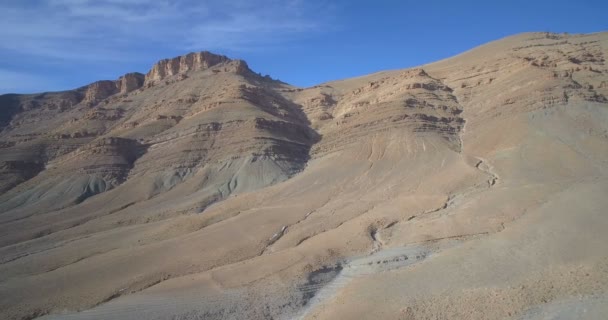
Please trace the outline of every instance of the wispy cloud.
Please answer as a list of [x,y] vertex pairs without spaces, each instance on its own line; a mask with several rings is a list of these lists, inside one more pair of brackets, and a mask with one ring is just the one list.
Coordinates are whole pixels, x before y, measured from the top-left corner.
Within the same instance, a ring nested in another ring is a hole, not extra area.
[[10,0],[0,4],[0,49],[18,54],[52,59],[113,61],[134,59],[144,48],[164,47],[179,50],[214,50],[241,51],[275,44],[322,30],[327,22],[325,10],[300,0],[269,0],[247,1],[242,0],[210,1],[182,0],[48,0],[35,2]]
[[81,85],[107,76],[112,77],[124,72],[142,70],[155,60],[191,51],[208,50],[230,55],[238,55],[282,48],[300,39],[326,30],[330,25],[330,9],[325,0],[314,1],[294,0],[26,0],[2,0],[0,4],[0,94],[12,91],[26,92],[56,89],[58,82],[68,86]]

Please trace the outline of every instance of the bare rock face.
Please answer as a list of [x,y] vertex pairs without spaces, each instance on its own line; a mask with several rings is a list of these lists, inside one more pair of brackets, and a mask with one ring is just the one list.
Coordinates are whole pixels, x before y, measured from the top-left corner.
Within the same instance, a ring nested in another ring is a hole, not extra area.
[[83,103],[90,106],[94,105],[100,101],[106,98],[119,92],[115,81],[104,80],[93,83],[87,86],[87,89],[84,98]]
[[317,122],[324,139],[313,147],[314,156],[322,155],[359,140],[371,132],[380,132],[395,129],[411,130],[419,136],[436,135],[448,142],[455,151],[460,149],[460,135],[465,122],[461,114],[463,109],[449,86],[430,76],[420,67],[363,83],[354,89],[340,92],[323,87],[313,88],[312,91],[320,91],[310,98],[304,92],[299,94],[306,98],[301,103],[309,108],[309,112]]
[[232,72],[241,75],[246,75],[250,73],[252,73],[251,72],[247,64],[244,60],[232,60],[226,64],[223,71],[228,72]]
[[118,79],[120,91],[121,94],[123,94],[131,92],[142,87],[145,79],[144,75],[140,73],[127,73]]
[[117,80],[113,81],[109,80],[97,81],[85,87],[86,89],[83,101],[84,104],[88,106],[92,106],[109,97],[116,94],[126,94],[142,87],[145,77],[142,73],[128,73],[122,76]]
[[155,64],[145,77],[145,81],[146,85],[154,83],[170,76],[181,74],[191,71],[202,70],[210,68],[210,67],[221,63],[231,61],[228,57],[211,53],[206,51],[201,52],[191,53],[177,57],[170,59],[161,60]]

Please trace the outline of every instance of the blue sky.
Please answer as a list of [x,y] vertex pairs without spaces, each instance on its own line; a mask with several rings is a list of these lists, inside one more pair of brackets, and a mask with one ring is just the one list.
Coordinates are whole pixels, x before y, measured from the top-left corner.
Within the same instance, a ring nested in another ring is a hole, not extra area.
[[246,60],[252,69],[295,85],[309,86],[326,81],[361,75],[387,69],[411,67],[451,56],[486,42],[519,32],[538,31],[585,33],[608,30],[608,0],[501,1],[407,1],[249,0],[0,0],[0,93],[15,92],[24,93],[75,88],[97,80],[114,79],[125,73],[135,71],[145,73],[155,61],[193,51],[207,50]]

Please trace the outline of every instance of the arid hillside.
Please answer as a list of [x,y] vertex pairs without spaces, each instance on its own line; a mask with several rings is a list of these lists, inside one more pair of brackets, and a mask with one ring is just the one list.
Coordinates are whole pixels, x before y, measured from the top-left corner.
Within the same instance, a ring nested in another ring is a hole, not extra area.
[[157,62],[146,75],[130,72],[114,81],[99,81],[74,90],[27,95],[0,95],[0,317],[8,319],[337,319],[541,319],[566,318],[599,319],[608,312],[608,64],[608,33],[581,35],[526,33],[495,41],[446,60],[409,69],[389,71],[302,88],[258,75],[245,62],[203,51]]

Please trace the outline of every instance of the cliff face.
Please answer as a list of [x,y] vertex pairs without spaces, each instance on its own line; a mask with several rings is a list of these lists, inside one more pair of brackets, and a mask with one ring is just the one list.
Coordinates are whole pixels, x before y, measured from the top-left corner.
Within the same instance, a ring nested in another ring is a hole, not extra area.
[[457,318],[499,319],[523,316],[527,311],[576,298],[575,305],[608,292],[606,267],[608,160],[608,33],[572,36],[533,32],[503,39],[436,63],[300,88],[257,75],[244,62],[203,51],[157,62],[146,75],[131,72],[114,81],[100,81],[71,91],[0,96],[0,318],[29,319],[48,313],[64,313],[96,306],[94,311],[66,315],[75,318],[176,318],[302,318],[337,319],[382,317],[415,319]]
[[99,81],[86,86],[86,90],[82,102],[89,106],[93,106],[107,98],[116,94],[127,94],[143,86],[145,78],[143,74],[137,73],[127,73],[119,78],[118,80],[112,81],[107,80],[103,81]]
[[201,52],[191,53],[170,59],[161,60],[155,64],[145,77],[145,81],[146,85],[149,85],[164,79],[168,77],[180,74],[184,74],[191,71],[204,70],[219,64],[231,61],[230,59],[225,56],[218,55],[205,51]]
[[83,103],[91,106],[96,104],[102,100],[106,98],[119,92],[120,88],[115,81],[99,81],[92,84],[88,85],[84,96]]
[[311,91],[313,98],[308,97],[309,93],[303,92],[298,96],[305,96],[308,101],[301,101],[307,113],[312,115],[314,123],[324,138],[320,143],[316,144],[313,150],[314,154],[322,154],[344,148],[371,133],[399,129],[411,130],[422,135],[426,134],[440,136],[456,150],[461,148],[460,136],[465,122],[461,115],[463,108],[453,94],[453,89],[440,81],[430,76],[421,67],[359,83],[354,89],[340,91],[326,87],[320,87]]
[[120,93],[123,94],[129,93],[133,91],[142,87],[145,79],[145,75],[138,73],[127,73],[118,79]]

